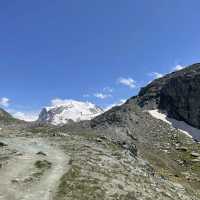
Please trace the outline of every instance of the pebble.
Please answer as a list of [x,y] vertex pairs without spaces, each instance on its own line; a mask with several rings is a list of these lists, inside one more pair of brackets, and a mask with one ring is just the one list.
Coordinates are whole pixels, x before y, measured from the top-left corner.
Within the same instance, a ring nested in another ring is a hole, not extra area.
[[192,151],[191,156],[196,157],[200,157],[200,154],[195,152],[193,152]]

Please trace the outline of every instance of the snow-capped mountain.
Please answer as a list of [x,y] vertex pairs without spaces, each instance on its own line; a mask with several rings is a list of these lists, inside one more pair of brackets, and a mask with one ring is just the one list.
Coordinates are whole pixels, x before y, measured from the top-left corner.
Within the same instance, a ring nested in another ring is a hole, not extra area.
[[76,122],[84,120],[89,120],[93,118],[102,113],[103,113],[103,109],[89,102],[84,102],[72,100],[65,100],[64,102],[48,107],[43,108],[43,109],[40,114],[38,120],[40,122],[50,123],[54,125],[58,125],[67,123],[70,121],[72,121]]

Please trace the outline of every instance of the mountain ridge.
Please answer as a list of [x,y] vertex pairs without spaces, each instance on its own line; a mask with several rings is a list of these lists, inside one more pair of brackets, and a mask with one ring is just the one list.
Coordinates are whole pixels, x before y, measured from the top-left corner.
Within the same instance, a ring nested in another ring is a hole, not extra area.
[[173,72],[153,81],[145,87],[141,88],[140,92],[139,92],[138,96],[133,98],[139,106],[145,109],[158,109],[165,112],[169,117],[174,118],[180,121],[184,121],[189,124],[197,128],[200,128],[200,101],[199,103],[200,95],[200,63],[197,63],[184,68],[181,70]]

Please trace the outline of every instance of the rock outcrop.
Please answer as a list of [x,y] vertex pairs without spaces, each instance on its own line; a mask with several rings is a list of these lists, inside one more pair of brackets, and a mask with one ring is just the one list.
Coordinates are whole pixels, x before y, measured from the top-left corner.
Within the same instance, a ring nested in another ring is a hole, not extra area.
[[5,109],[0,108],[0,124],[1,126],[8,125],[17,124],[15,123],[19,124],[23,123],[23,121],[15,118],[10,114],[4,110]]
[[132,100],[134,99],[140,107],[147,109],[159,109],[165,111],[168,115],[170,117],[180,120],[184,121],[189,124],[195,127],[200,128],[200,100],[199,102],[200,96],[200,64],[195,64],[178,71],[174,72],[163,77],[155,80],[144,88],[142,88],[137,97],[133,97]]
[[7,112],[1,108],[0,109],[0,120],[2,120],[6,118],[6,119],[11,118],[13,117]]

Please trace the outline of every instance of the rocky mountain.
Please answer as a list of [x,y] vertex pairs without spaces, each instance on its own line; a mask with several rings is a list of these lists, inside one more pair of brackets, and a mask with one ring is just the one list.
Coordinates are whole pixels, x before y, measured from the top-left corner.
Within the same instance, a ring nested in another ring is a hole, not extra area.
[[[188,112],[195,118],[197,113],[193,107],[198,108],[198,95],[200,95],[198,80],[199,64],[195,64],[183,70],[172,73],[154,81],[140,91],[139,95],[131,98],[121,105],[104,112],[88,121],[82,121],[79,117],[83,116],[81,112],[91,112],[90,108],[97,108],[89,103],[77,102],[66,102],[67,104],[47,108],[40,117],[41,122],[65,123],[61,126],[53,126],[47,123],[32,123],[21,129],[15,128],[8,132],[6,128],[0,131],[0,180],[0,199],[21,199],[25,198],[29,200],[35,199],[42,200],[46,199],[65,200],[80,200],[84,199],[93,200],[174,200],[200,200],[200,143],[194,140],[185,133],[171,124],[152,115],[150,111],[160,110],[177,119],[182,119],[173,114],[173,110],[180,115]],[[70,120],[78,121],[75,123],[66,123]],[[67,118],[63,121],[62,115]],[[102,112],[100,108],[96,109]]]
[[163,77],[155,80],[151,83],[145,87],[141,89],[138,96],[134,98],[139,106],[148,109],[159,109],[166,112],[169,117],[174,118],[178,120],[184,121],[191,125],[195,127],[200,128],[200,100],[199,102],[200,96],[200,63],[196,63],[179,71],[174,72]]
[[11,118],[13,117],[7,112],[1,108],[0,109],[0,120],[1,120],[8,118],[6,119]]
[[[102,133],[103,132],[110,137],[118,140],[131,141],[131,139],[138,141],[142,141],[146,143],[151,143],[151,141],[156,142],[155,137],[148,133],[150,132],[155,132],[155,126],[160,127],[158,135],[160,138],[164,132],[164,135],[168,129],[165,124],[168,121],[172,128],[181,130],[183,133],[200,141],[200,130],[198,129],[200,120],[200,105],[199,101],[200,93],[200,64],[195,64],[178,71],[174,72],[155,80],[144,88],[142,88],[138,95],[127,100],[125,104],[115,107],[91,120],[90,124],[91,128],[95,129]],[[158,119],[162,119],[165,123],[160,126],[160,120],[152,123],[149,113],[153,114],[150,111],[158,109],[154,113],[163,117],[157,117]],[[181,121],[186,122],[184,125]]]
[[[123,105],[115,107],[91,120],[90,125],[92,129],[96,131],[97,134],[102,135],[127,149],[131,152],[137,152],[137,156],[149,162],[156,174],[167,179],[174,183],[182,185],[191,194],[197,195],[199,199],[200,191],[196,186],[200,187],[199,183],[200,179],[200,147],[199,143],[194,141],[187,132],[185,132],[164,121],[156,118],[150,114],[149,110],[157,109],[171,117],[177,120],[183,120],[189,124],[198,127],[199,105],[200,87],[199,80],[200,64],[195,64],[180,71],[174,72],[154,81],[145,87],[141,89],[138,96],[135,96],[131,98]],[[160,199],[178,199],[175,195],[170,197],[163,197]],[[143,191],[140,199],[145,199]],[[192,156],[194,152],[197,157]],[[153,195],[149,198],[153,200]],[[178,197],[183,199],[186,197]]]
[[4,110],[5,109],[0,108],[0,125],[2,126],[3,125],[7,125],[15,123],[22,123],[22,121],[15,118],[10,114]]
[[64,103],[50,107],[45,107],[41,112],[37,121],[39,122],[48,123],[55,125],[65,124],[71,121],[76,122],[82,121],[85,120],[89,120],[93,118],[102,113],[103,113],[103,109],[89,102],[83,102],[72,100],[68,100],[64,102]]

